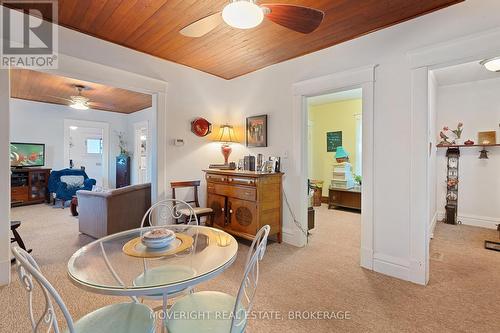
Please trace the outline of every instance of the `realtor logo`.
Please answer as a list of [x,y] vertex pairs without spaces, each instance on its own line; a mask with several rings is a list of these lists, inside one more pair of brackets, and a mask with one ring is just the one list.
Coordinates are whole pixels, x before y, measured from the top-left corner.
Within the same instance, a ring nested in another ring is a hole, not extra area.
[[45,69],[52,69],[57,68],[57,49],[58,44],[57,25],[57,19],[58,11],[57,0],[0,0],[1,20],[1,55],[0,68],[20,67],[24,68]]

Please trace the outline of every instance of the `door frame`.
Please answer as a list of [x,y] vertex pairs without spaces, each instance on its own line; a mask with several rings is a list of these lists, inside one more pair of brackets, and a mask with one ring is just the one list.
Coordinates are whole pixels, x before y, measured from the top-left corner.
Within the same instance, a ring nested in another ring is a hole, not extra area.
[[147,167],[148,181],[151,177],[151,153],[150,148],[151,150],[150,139],[150,126],[148,120],[143,121],[137,122],[133,124],[134,138],[134,156],[138,156],[136,157],[134,162],[136,177],[138,176],[138,172],[140,163],[139,154],[140,156],[140,150],[138,145],[138,141],[137,132],[142,128],[146,128],[147,132],[146,137],[146,141],[147,163]]
[[64,119],[64,165],[69,165],[70,152],[69,151],[70,126],[75,126],[81,128],[98,128],[102,130],[103,145],[102,158],[102,181],[103,187],[108,188],[109,186],[109,179],[110,171],[109,167],[110,145],[110,141],[109,131],[110,127],[109,123],[105,122],[88,121],[71,119]]
[[[298,217],[303,230],[307,230],[307,215],[308,191],[307,187],[308,171],[308,113],[307,98],[330,93],[358,88],[362,88],[362,124],[363,128],[362,139],[363,148],[362,155],[363,186],[362,195],[362,202],[360,258],[360,265],[365,268],[374,270],[374,238],[373,215],[374,151],[374,93],[376,65],[370,65],[365,67],[350,70],[295,83],[293,87],[293,125],[295,132],[299,134],[294,137],[294,153],[297,157],[300,183],[299,190],[295,198],[300,210]],[[308,237],[302,233],[296,233],[296,243],[301,246],[306,246]]]

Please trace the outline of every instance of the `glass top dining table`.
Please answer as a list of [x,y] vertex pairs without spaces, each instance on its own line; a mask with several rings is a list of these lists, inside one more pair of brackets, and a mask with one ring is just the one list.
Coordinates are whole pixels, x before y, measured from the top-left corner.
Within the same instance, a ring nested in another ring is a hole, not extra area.
[[[81,248],[73,254],[68,263],[68,273],[73,283],[90,291],[103,294],[123,296],[138,296],[169,292],[190,287],[212,278],[221,273],[233,263],[237,254],[238,244],[234,237],[224,231],[209,227],[188,225],[167,225],[162,227],[155,226],[130,230],[107,236],[92,242]],[[154,258],[145,258],[129,255],[124,250],[124,245],[140,236],[147,230],[165,228],[181,235],[183,239],[190,239],[189,246],[181,251]]]

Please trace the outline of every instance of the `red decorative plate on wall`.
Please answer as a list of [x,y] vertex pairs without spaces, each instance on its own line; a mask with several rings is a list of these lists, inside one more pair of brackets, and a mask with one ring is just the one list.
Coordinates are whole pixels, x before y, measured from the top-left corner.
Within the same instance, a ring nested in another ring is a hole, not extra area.
[[195,119],[191,122],[191,131],[196,135],[200,137],[204,137],[211,133],[212,129],[212,124],[205,119],[200,117]]

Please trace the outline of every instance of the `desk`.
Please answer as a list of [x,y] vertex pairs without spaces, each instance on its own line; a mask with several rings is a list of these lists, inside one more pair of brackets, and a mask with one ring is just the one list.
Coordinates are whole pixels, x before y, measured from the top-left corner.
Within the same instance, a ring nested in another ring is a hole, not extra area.
[[331,187],[329,189],[329,193],[328,208],[333,209],[336,207],[341,207],[353,209],[361,210],[361,187],[356,187],[349,189],[343,189]]

